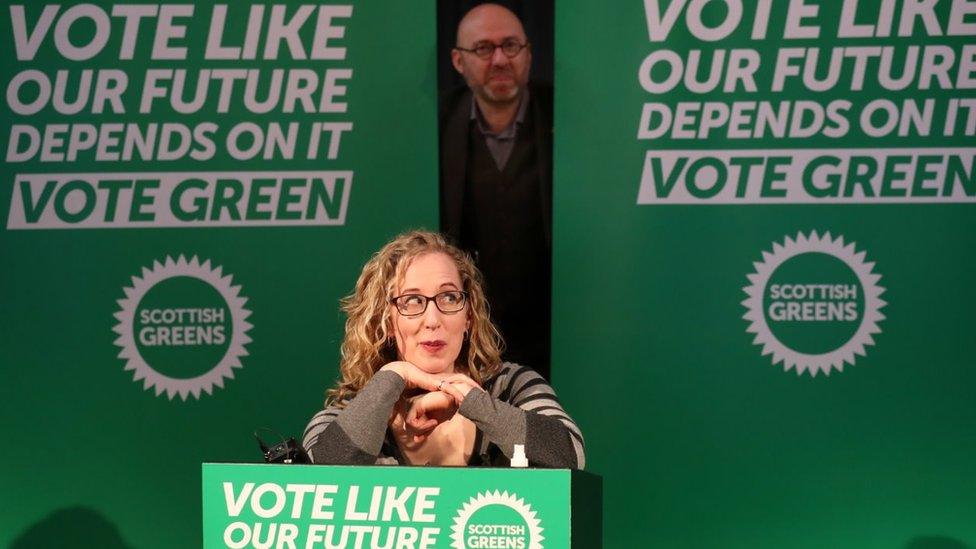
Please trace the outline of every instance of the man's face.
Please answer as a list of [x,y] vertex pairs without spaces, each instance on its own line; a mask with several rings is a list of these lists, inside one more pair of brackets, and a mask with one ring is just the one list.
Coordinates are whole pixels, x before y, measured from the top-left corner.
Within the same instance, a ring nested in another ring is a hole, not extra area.
[[[468,86],[479,99],[488,103],[507,104],[518,101],[528,82],[531,59],[531,51],[527,46],[512,58],[508,58],[500,48],[495,48],[489,59],[482,59],[472,52],[452,50],[452,61],[455,68],[465,79]],[[513,13],[502,7],[491,5],[483,5],[469,12],[459,26],[457,46],[471,50],[482,44],[501,46],[506,40],[514,40],[522,44],[528,43],[521,23]]]

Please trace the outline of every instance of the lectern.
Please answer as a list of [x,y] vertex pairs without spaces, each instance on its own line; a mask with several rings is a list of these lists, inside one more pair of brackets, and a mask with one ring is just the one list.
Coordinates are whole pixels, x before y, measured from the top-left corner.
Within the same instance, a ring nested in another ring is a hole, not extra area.
[[204,548],[349,549],[466,548],[475,549],[525,549],[596,548],[601,546],[602,481],[594,474],[564,469],[514,469],[386,466],[333,466],[206,463],[202,468],[203,520],[203,544]]

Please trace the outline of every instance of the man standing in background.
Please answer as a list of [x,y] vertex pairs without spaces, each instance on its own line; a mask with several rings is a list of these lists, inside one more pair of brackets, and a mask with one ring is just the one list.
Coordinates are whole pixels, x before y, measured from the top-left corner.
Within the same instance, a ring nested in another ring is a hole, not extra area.
[[446,96],[441,106],[441,229],[472,255],[484,275],[492,317],[504,336],[507,348],[504,359],[533,367],[548,378],[551,311],[551,230],[552,88],[528,84],[532,51],[519,18],[509,10],[496,4],[481,4],[468,12],[459,23],[451,62],[468,85]]

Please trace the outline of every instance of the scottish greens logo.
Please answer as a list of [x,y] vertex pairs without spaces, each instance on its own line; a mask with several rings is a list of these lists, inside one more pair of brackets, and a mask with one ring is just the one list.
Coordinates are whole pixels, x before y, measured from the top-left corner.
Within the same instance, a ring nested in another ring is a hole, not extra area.
[[221,266],[212,267],[209,260],[200,262],[195,255],[188,261],[181,255],[177,260],[167,256],[163,262],[155,261],[152,268],[143,268],[140,276],[132,276],[132,286],[123,288],[125,297],[117,301],[120,309],[115,315],[118,322],[113,329],[119,336],[114,343],[122,348],[118,357],[126,360],[125,371],[134,371],[134,381],[142,381],[144,390],[154,388],[157,397],[164,392],[170,400],[177,395],[185,401],[190,394],[199,400],[201,391],[211,395],[214,386],[223,388],[224,378],[234,378],[233,369],[243,367],[239,359],[247,354],[245,345],[252,340],[246,335],[252,325],[246,321],[251,312],[244,307],[247,300],[240,296],[240,286],[232,286],[232,276],[223,274]]
[[456,549],[506,548],[521,549],[542,549],[543,531],[539,520],[529,504],[515,494],[496,490],[479,493],[467,501],[458,511],[451,529],[452,547]]
[[878,324],[886,317],[880,311],[887,304],[879,296],[886,290],[878,285],[881,276],[873,272],[874,263],[865,261],[866,251],[857,252],[854,243],[846,244],[840,235],[835,239],[827,232],[822,237],[812,231],[808,236],[799,232],[795,238],[786,237],[784,243],[773,242],[772,252],[762,251],[762,260],[754,263],[755,272],[746,276],[750,283],[743,289],[748,297],[742,303],[748,310],[743,317],[750,322],[746,332],[755,334],[754,343],[762,346],[762,355],[772,355],[772,364],[783,363],[784,370],[795,368],[798,375],[808,371],[814,377],[819,371],[828,376],[833,368],[841,372],[845,364],[854,364],[857,355],[865,356],[867,346],[874,345],[873,334],[882,332]]

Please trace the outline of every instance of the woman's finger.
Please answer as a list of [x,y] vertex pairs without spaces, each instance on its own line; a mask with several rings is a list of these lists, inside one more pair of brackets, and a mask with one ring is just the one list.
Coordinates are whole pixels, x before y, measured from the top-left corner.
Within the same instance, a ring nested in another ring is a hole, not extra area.
[[464,395],[453,383],[447,382],[442,384],[438,390],[448,395],[459,405],[463,402]]
[[457,390],[447,378],[439,378],[431,376],[433,382],[432,386],[427,390],[431,392],[441,392],[451,397],[455,402],[459,403],[463,398],[463,394]]
[[417,383],[416,381],[418,387],[427,391],[430,392],[441,390],[442,386],[447,384],[442,382],[442,379],[428,373],[421,371],[418,368]]
[[426,433],[432,431],[438,424],[437,420],[431,419],[418,419],[411,422],[410,423],[411,430],[422,433]]
[[468,376],[463,374],[454,374],[444,379],[446,379],[449,382],[463,385],[467,386],[471,388],[480,388],[482,386]]

